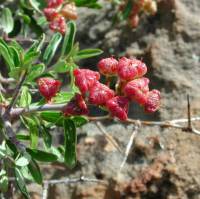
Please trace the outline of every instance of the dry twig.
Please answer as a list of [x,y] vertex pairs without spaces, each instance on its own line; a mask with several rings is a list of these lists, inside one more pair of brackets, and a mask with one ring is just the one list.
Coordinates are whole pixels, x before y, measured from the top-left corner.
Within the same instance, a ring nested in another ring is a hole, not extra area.
[[119,173],[121,172],[126,162],[131,149],[134,141],[136,137],[138,132],[139,126],[141,126],[140,121],[138,121],[138,124],[134,126],[134,129],[131,136],[126,148],[125,155],[123,160],[120,166]]
[[96,126],[97,126],[101,133],[105,135],[105,137],[109,143],[110,142],[122,155],[123,153],[123,152],[119,145],[118,144],[111,135],[108,134],[100,121],[96,121],[98,122],[95,122]]
[[81,178],[73,178],[75,179],[66,178],[57,180],[53,179],[55,180],[46,180],[45,179],[44,184],[43,188],[44,187],[42,195],[42,199],[47,199],[48,197],[48,190],[50,185],[64,184],[68,184],[83,183],[83,182],[86,183],[100,183],[107,184],[107,182],[102,180],[94,179],[87,178],[83,176],[79,177]]

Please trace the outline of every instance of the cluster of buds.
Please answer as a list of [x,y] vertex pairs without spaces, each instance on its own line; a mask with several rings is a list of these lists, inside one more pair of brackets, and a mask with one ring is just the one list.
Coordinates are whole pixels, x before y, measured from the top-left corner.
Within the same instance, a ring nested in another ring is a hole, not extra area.
[[[77,115],[87,115],[89,112],[88,108],[88,104],[102,107],[108,111],[112,117],[115,117],[123,121],[127,120],[128,116],[128,110],[130,102],[135,102],[144,107],[145,111],[151,113],[157,111],[160,105],[160,92],[157,90],[149,90],[149,79],[143,76],[147,73],[147,66],[141,61],[137,59],[131,59],[123,57],[118,60],[112,57],[110,57],[101,60],[98,64],[98,68],[101,73],[97,72],[87,69],[74,69],[75,84],[79,88],[80,92],[75,95],[67,105],[63,108],[63,112],[65,116]],[[39,78],[37,82],[41,96],[42,94],[49,103],[52,97],[54,97],[59,90],[61,83],[57,80],[50,78]],[[100,83],[100,73],[108,79],[115,79],[110,77],[116,76],[118,80],[116,83],[115,90],[112,89],[107,85]]]
[[[119,119],[123,121],[127,120],[128,116],[128,111],[129,103],[132,101],[136,102],[142,106],[143,106],[146,112],[154,112],[159,109],[160,103],[160,92],[156,90],[149,91],[149,79],[143,76],[147,73],[147,68],[145,64],[141,61],[136,59],[130,59],[123,57],[118,60],[112,57],[101,60],[98,64],[98,68],[101,74],[109,78],[113,76],[118,76],[118,82],[115,90],[113,90],[107,85],[103,84],[99,82],[100,77],[100,73],[87,69],[74,69],[75,83],[81,93],[82,98],[78,97],[81,94],[77,94],[67,106],[64,110],[64,115],[75,115],[78,113],[82,114],[88,112],[85,105],[87,104],[91,104],[96,106],[100,106],[109,111],[110,115]],[[72,102],[77,105],[72,107]]]
[[46,18],[49,22],[49,28],[54,31],[61,32],[59,33],[64,34],[66,31],[66,25],[65,21],[66,19],[75,20],[77,19],[77,16],[76,7],[74,3],[66,3],[65,5],[63,0],[47,0],[47,6],[43,11]]
[[[157,2],[154,0],[133,0],[132,5],[132,9],[129,15],[129,23],[132,28],[136,28],[138,26],[140,18],[140,14],[143,13],[150,15],[154,15],[157,11]],[[124,1],[120,8],[123,10],[126,7],[127,1]]]

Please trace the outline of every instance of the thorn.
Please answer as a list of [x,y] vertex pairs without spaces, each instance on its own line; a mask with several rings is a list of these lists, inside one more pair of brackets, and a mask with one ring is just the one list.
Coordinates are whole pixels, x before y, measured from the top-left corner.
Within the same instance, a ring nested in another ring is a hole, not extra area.
[[188,118],[188,130],[192,130],[191,117],[191,111],[190,100],[189,93],[187,96],[187,104]]

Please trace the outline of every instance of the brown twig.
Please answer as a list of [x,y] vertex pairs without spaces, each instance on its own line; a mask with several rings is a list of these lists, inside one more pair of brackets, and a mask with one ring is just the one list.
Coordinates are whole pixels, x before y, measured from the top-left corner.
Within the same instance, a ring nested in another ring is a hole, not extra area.
[[[22,114],[28,114],[33,112],[48,111],[54,110],[55,111],[62,111],[63,107],[67,104],[44,104],[46,105],[38,106],[31,106],[27,108],[13,108],[10,113],[12,117],[21,115]],[[186,126],[180,125],[182,123],[186,123],[188,122],[188,118],[182,118],[184,119],[179,119],[160,121],[150,121],[140,120],[142,126],[159,126],[165,128],[175,128],[180,129],[185,131],[186,130]],[[88,120],[91,121],[96,121],[113,120],[113,119],[110,115],[106,115],[104,116],[94,117],[92,116],[88,116]],[[138,120],[129,118],[123,123],[133,124],[137,124]],[[189,131],[195,134],[200,135],[200,132],[197,130],[193,128]],[[194,118],[190,118],[190,121],[200,121],[200,117],[192,117]]]
[[96,125],[102,134],[106,136],[105,137],[109,143],[110,142],[122,155],[123,153],[123,152],[121,148],[111,135],[108,134],[100,121],[98,121],[94,123],[96,124]]

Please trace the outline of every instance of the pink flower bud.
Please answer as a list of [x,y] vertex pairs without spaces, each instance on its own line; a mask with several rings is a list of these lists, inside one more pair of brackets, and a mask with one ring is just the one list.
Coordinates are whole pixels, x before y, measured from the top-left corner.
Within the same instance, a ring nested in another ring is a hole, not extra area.
[[78,87],[83,95],[92,88],[95,83],[100,79],[100,74],[97,72],[87,69],[76,69],[74,70],[75,82],[76,86]]
[[91,104],[98,105],[105,105],[108,100],[114,97],[115,94],[113,90],[112,90],[108,87],[105,85],[98,82],[97,81],[95,85],[92,85],[94,86],[90,89],[89,96],[89,101]]
[[141,78],[137,79],[131,81],[127,83],[123,90],[124,90],[125,97],[126,96],[130,99],[140,104],[140,105],[144,105],[145,104],[147,99],[147,95],[149,91],[148,83],[149,85],[149,79],[144,77]]
[[119,60],[118,67],[118,74],[121,80],[126,81],[130,81],[136,78],[142,77],[142,76],[146,74],[147,70],[147,68],[145,64],[139,60],[135,59],[129,59],[125,57],[123,57]]
[[117,96],[113,98],[112,98],[106,102],[106,106],[109,111],[113,117],[116,117],[123,121],[127,120],[127,119],[128,108],[129,102],[127,98],[122,96]]
[[61,5],[63,5],[61,4],[65,1],[63,0],[47,0],[48,7],[53,8],[57,7]]
[[47,78],[39,78],[37,81],[38,87],[40,92],[43,97],[45,97],[46,101],[49,102],[50,102],[52,97],[56,96],[56,95],[60,88],[61,84],[61,82],[57,80],[55,80],[51,78],[45,77]]
[[87,106],[83,98],[80,94],[77,93],[65,107],[64,106],[63,112],[65,116],[76,115],[87,115],[89,111],[88,110]]
[[153,90],[148,93],[146,102],[144,106],[145,107],[145,111],[148,112],[152,113],[153,112],[157,111],[159,109],[161,97],[160,92],[157,90]]
[[118,66],[118,62],[115,58],[111,57],[110,58],[106,58],[99,61],[98,66],[100,73],[104,74],[102,75],[112,76],[117,74]]
[[61,32],[59,33],[64,34],[66,30],[65,18],[61,16],[59,16],[55,18],[54,17],[53,21],[50,22],[49,27],[52,31]]
[[131,15],[129,18],[129,24],[131,28],[136,28],[138,26],[139,22],[140,19],[138,14],[133,14],[135,15]]
[[45,17],[46,17],[48,21],[52,21],[53,20],[57,17],[58,17],[59,14],[58,13],[54,8],[46,8],[43,10]]

